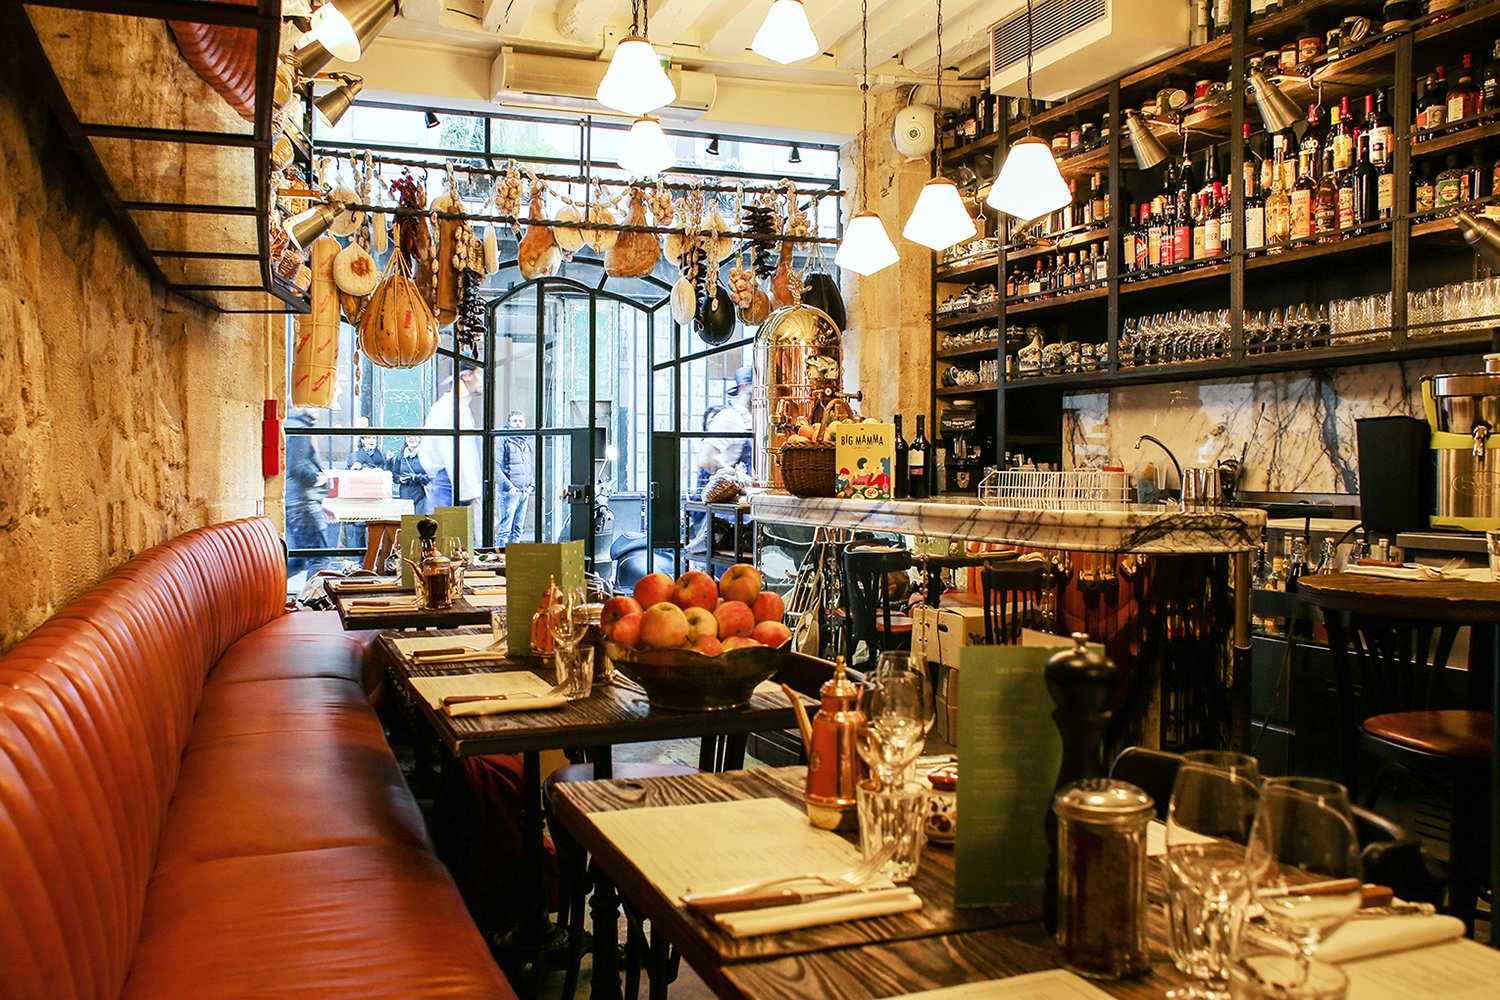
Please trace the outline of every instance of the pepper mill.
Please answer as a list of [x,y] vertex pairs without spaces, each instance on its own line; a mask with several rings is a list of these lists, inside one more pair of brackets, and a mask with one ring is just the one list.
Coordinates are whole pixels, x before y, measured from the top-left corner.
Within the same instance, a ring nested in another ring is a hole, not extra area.
[[[1075,647],[1055,653],[1046,663],[1045,676],[1049,693],[1056,707],[1052,717],[1062,739],[1063,753],[1053,794],[1083,779],[1104,777],[1106,770],[1102,753],[1103,737],[1112,714],[1108,706],[1116,684],[1117,668],[1106,656],[1087,648],[1087,633],[1076,632],[1071,635]],[[1058,863],[1056,814],[1050,809],[1046,813],[1045,829],[1049,850],[1043,901],[1044,923],[1049,930],[1056,930]]]
[[866,720],[858,701],[863,687],[849,678],[844,658],[837,659],[833,677],[820,688],[820,709],[812,719],[806,743],[808,761],[805,799],[811,824],[816,827],[830,830],[853,829],[857,822],[857,787],[863,776],[863,765],[858,750],[859,732]]

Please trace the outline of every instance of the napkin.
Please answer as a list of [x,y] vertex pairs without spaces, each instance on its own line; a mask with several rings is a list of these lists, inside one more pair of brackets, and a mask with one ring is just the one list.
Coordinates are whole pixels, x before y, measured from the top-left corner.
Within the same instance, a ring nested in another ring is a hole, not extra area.
[[444,706],[443,711],[451,717],[477,716],[516,712],[544,711],[564,707],[568,701],[563,695],[547,696],[511,695],[504,699],[479,702],[470,702]]
[[477,592],[466,597],[467,603],[474,607],[481,608],[502,608],[507,606],[507,596],[504,590],[496,592]]
[[362,577],[342,579],[336,582],[336,589],[340,591],[369,590],[382,590],[399,589],[398,581],[394,578],[367,578]]
[[413,596],[361,599],[356,603],[351,602],[344,610],[349,614],[372,613],[394,610],[418,610],[419,606],[417,598]]
[[[1462,937],[1465,933],[1464,923],[1457,918],[1445,915],[1400,915],[1352,919],[1329,935],[1316,952],[1317,959],[1335,963],[1347,962],[1388,953],[1425,947]],[[1247,923],[1258,943],[1290,955],[1295,952],[1289,941]]]
[[919,910],[923,904],[921,898],[908,887],[856,892],[804,903],[714,915],[714,922],[735,938],[743,938],[790,931],[810,927]]
[[1459,559],[1454,559],[1441,566],[1432,566],[1414,563],[1406,563],[1400,566],[1354,565],[1347,567],[1346,571],[1351,574],[1427,582],[1447,581],[1486,582],[1494,579],[1488,567],[1468,567]]

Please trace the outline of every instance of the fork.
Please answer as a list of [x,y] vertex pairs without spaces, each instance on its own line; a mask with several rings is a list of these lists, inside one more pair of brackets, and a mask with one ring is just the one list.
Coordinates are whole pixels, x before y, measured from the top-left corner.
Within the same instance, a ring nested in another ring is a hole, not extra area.
[[894,843],[887,843],[873,855],[844,872],[832,875],[821,873],[809,873],[779,877],[743,884],[704,894],[684,894],[699,900],[751,894],[776,886],[801,881],[818,881],[834,889],[857,889],[873,879],[894,855],[897,847]]

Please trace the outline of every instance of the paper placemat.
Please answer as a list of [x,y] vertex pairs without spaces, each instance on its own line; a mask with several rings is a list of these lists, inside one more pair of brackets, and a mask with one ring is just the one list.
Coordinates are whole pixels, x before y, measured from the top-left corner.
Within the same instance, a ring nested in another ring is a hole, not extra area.
[[479,608],[505,608],[507,604],[507,596],[504,590],[496,592],[473,593],[464,598],[471,606]]
[[968,983],[957,986],[902,995],[906,997],[928,1000],[1024,1000],[1109,1000],[1109,995],[1083,978],[1065,970],[1058,969],[995,980]]
[[1367,1000],[1411,1000],[1415,997],[1441,997],[1445,1000],[1493,1000],[1496,980],[1500,980],[1500,952],[1465,938],[1414,950],[1393,953],[1363,960],[1346,962],[1341,966],[1349,978],[1349,996]]
[[510,671],[455,674],[411,677],[412,687],[435,709],[440,708],[444,697],[474,695],[531,695],[539,698],[547,695],[552,686],[530,671]]
[[495,579],[501,575],[494,570],[488,569],[464,568],[464,575],[465,579]]
[[418,599],[414,596],[408,597],[377,597],[357,599],[345,605],[346,614],[377,613],[396,611],[412,611],[419,610]]
[[487,630],[466,634],[442,636],[431,636],[393,639],[393,644],[403,655],[425,650],[454,648],[460,646],[471,649],[481,649],[489,646],[493,640],[491,633]]
[[760,879],[817,872],[836,876],[861,862],[860,850],[838,835],[811,827],[804,812],[781,800],[767,798],[656,807],[645,807],[593,814],[590,819],[663,894],[675,901],[688,891],[712,892]]

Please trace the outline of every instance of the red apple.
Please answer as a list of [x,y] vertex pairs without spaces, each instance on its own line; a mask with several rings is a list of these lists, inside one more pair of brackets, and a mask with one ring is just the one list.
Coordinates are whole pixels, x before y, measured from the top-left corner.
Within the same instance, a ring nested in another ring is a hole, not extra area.
[[769,591],[762,591],[751,605],[756,624],[769,621],[779,622],[783,619],[785,612],[784,600],[776,593]]
[[669,602],[659,602],[646,610],[640,628],[640,642],[644,647],[659,649],[679,648],[686,645],[689,637],[689,623],[682,610]]
[[620,595],[610,598],[604,604],[601,610],[600,625],[606,636],[611,636],[617,622],[628,615],[642,613],[644,608],[632,597]]
[[736,636],[722,641],[722,647],[726,652],[736,649],[758,647],[763,645],[752,638],[741,636]]
[[717,623],[717,635],[721,640],[737,636],[750,636],[756,624],[752,610],[745,602],[737,601],[724,601],[713,613]]
[[644,617],[643,612],[634,612],[624,616],[617,621],[609,635],[610,639],[622,646],[633,649],[639,649],[640,633]]
[[776,648],[781,646],[792,637],[790,630],[780,622],[767,621],[757,624],[750,636],[764,645]]
[[718,636],[718,624],[713,613],[703,609],[694,607],[686,610],[685,614],[689,627],[688,644],[692,644],[701,636]]
[[675,584],[671,577],[663,573],[651,573],[641,578],[635,586],[633,592],[634,598],[644,610],[658,603],[671,600],[672,594]]
[[725,571],[719,582],[719,593],[727,601],[739,601],[752,606],[762,590],[762,578],[760,572],[753,566],[746,564],[736,564]]
[[692,648],[706,656],[715,656],[720,654],[723,650],[721,643],[715,636],[705,634],[697,637],[692,644]]
[[671,602],[684,610],[695,607],[711,611],[715,608],[719,595],[717,586],[710,575],[701,571],[691,570],[679,577],[670,598]]

